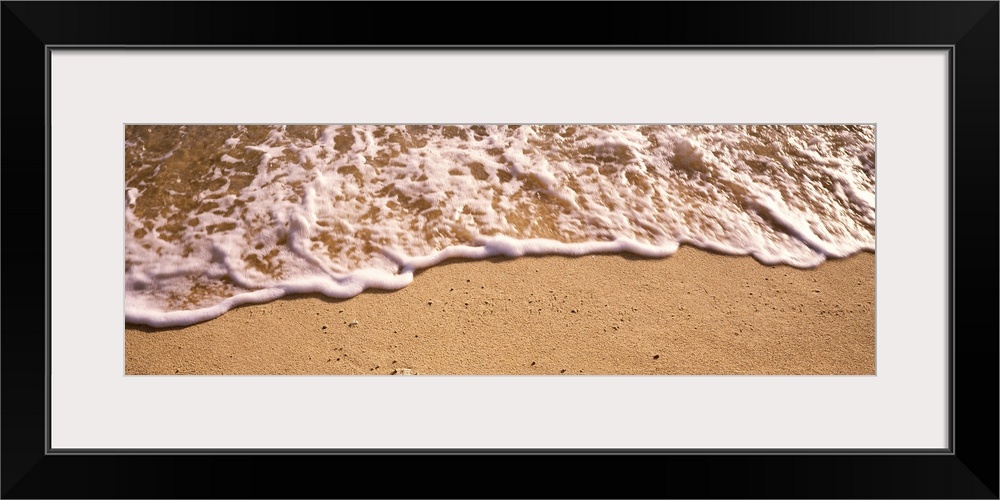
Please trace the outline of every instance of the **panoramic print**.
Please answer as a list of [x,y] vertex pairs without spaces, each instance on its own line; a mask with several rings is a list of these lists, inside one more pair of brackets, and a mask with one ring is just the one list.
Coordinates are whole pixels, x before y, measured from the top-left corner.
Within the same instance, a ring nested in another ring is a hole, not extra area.
[[875,126],[870,124],[812,125],[486,124],[464,125],[129,125],[124,126],[125,374],[278,375],[783,375],[875,373]]

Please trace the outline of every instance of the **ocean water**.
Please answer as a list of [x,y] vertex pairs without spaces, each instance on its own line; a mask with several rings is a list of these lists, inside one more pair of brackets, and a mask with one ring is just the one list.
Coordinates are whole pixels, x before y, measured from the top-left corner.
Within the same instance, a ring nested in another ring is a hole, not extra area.
[[129,125],[125,127],[125,321],[163,327],[191,324],[211,319],[240,304],[266,302],[288,294],[315,292],[344,299],[369,288],[398,289],[412,282],[415,271],[454,257],[477,258],[547,254],[579,255],[602,252],[628,252],[654,258],[668,257],[682,244],[734,255],[751,255],[764,264],[808,268],[862,251],[875,251],[875,130],[873,125],[683,125],[287,125]]

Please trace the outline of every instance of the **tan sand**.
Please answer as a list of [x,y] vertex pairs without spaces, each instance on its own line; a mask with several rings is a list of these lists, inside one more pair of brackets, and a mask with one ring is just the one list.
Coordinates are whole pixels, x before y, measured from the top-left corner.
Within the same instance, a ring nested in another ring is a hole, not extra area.
[[395,292],[368,292],[344,301],[315,295],[295,297],[260,305],[237,308],[212,321],[177,329],[155,329],[128,324],[125,337],[126,374],[771,374],[875,374],[875,256],[871,252],[828,262],[812,270],[764,266],[749,257],[723,256],[685,247],[668,259],[641,259],[626,255],[600,255],[571,258],[555,256],[449,262],[419,273],[408,287]]

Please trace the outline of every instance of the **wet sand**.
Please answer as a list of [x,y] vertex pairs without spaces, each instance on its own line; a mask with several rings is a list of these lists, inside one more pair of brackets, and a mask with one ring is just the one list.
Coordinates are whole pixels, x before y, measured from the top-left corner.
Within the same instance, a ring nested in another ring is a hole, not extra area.
[[382,375],[705,374],[875,374],[875,254],[863,253],[806,270],[761,264],[750,257],[734,257],[683,247],[672,258],[648,259],[618,254],[571,257],[552,256],[478,261],[450,261],[418,273],[411,285],[393,292],[369,291],[345,301],[314,295],[291,297],[261,305],[238,307],[213,320],[182,328],[156,329],[127,323],[125,334],[125,374],[378,374]]

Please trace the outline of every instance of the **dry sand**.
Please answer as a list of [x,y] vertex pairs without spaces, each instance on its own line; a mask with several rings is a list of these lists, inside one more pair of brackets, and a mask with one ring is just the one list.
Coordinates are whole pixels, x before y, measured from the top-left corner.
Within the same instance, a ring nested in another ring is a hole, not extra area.
[[749,257],[732,257],[684,247],[667,259],[645,259],[624,255],[598,255],[573,258],[555,256],[447,262],[419,273],[408,287],[394,292],[370,291],[344,301],[314,295],[293,297],[261,305],[241,307],[205,323],[174,329],[154,329],[128,323],[125,334],[125,370],[127,374],[812,374],[875,374],[875,256],[871,252],[831,261],[811,270],[765,266]]

